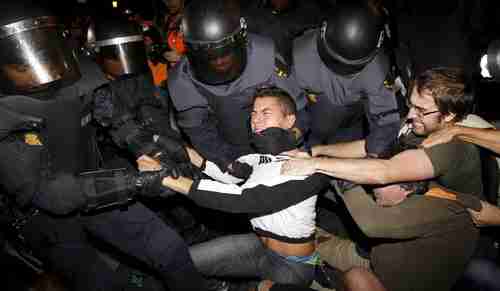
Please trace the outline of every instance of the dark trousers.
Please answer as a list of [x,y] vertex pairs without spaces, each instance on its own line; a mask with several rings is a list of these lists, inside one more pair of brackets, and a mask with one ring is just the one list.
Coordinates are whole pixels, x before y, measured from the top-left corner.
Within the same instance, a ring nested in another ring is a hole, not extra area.
[[362,187],[358,186],[345,192],[341,196],[353,218],[363,232],[369,237],[376,238],[395,239],[378,244],[372,248],[370,259],[374,271],[386,288],[392,291],[449,290],[464,271],[467,263],[472,256],[474,252],[478,238],[478,231],[473,224],[467,211],[455,201],[416,195],[408,197],[405,201],[398,205],[391,207],[381,207],[367,194]]
[[341,142],[345,142],[362,139],[366,136],[364,128],[364,111],[363,106],[360,102],[348,105],[340,106],[331,106],[328,101],[321,99],[316,103],[309,105],[308,109],[311,117],[311,135],[309,141],[311,145],[322,144],[331,144]]
[[101,290],[105,291],[120,290],[124,283],[98,253],[88,240],[89,234],[98,239],[103,241],[122,252],[139,260],[156,272],[170,290],[203,290],[204,281],[195,268],[189,254],[187,246],[180,236],[170,228],[165,225],[153,212],[138,202],[123,210],[118,209],[90,216],[55,217],[43,214],[33,217],[23,229],[23,234],[26,240],[36,253],[50,265],[54,270],[63,274],[71,285],[71,290]]

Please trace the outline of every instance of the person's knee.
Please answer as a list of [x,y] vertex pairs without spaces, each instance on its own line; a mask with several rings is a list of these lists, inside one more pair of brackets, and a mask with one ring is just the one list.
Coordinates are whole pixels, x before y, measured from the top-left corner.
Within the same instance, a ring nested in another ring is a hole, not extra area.
[[368,269],[359,267],[355,267],[348,271],[344,274],[343,279],[345,290],[355,291],[356,290],[386,291],[386,290],[380,281],[375,275],[375,274]]

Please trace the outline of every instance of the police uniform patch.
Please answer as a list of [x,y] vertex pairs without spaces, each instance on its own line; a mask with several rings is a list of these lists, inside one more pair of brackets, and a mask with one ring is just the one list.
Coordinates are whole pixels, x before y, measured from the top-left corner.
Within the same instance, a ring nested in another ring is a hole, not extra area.
[[394,74],[393,74],[389,71],[386,75],[383,84],[385,88],[392,91],[393,90],[395,81]]
[[40,140],[38,135],[35,133],[28,133],[24,135],[24,140],[26,144],[34,146],[41,146],[43,145]]
[[306,97],[309,103],[313,104],[318,102],[318,95],[320,94],[319,92],[315,92],[309,89],[306,89],[305,92]]
[[284,79],[288,78],[290,69],[289,65],[283,60],[278,56],[276,56],[275,61],[275,72],[278,77],[282,79]]

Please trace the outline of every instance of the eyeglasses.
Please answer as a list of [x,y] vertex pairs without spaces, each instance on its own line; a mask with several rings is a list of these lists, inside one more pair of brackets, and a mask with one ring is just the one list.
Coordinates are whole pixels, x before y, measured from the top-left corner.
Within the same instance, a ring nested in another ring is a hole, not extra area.
[[428,111],[430,112],[425,112],[426,109],[419,107],[415,106],[417,105],[412,104],[408,101],[407,100],[406,104],[409,110],[413,109],[418,117],[422,118],[426,116],[432,114],[440,112],[438,111],[440,110]]

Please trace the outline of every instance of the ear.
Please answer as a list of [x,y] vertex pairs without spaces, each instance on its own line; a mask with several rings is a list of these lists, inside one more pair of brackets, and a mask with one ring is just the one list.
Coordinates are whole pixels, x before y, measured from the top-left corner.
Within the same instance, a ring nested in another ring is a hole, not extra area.
[[287,129],[292,129],[290,128],[294,127],[296,120],[296,115],[294,114],[290,114],[285,117],[285,125]]
[[446,123],[450,123],[450,122],[454,121],[454,120],[456,116],[456,114],[454,113],[449,113],[444,116],[444,120]]

